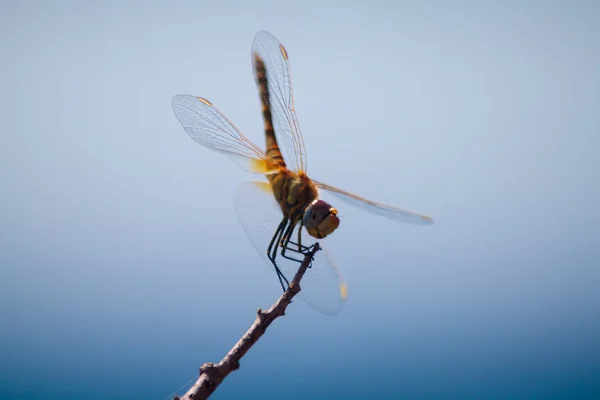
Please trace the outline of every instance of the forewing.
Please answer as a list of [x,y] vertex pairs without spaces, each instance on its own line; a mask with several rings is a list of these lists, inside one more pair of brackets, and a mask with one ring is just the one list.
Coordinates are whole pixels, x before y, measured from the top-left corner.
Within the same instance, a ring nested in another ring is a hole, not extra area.
[[250,172],[265,174],[271,172],[275,169],[267,161],[264,151],[248,139],[216,108],[206,99],[189,95],[175,95],[172,100],[173,111],[183,127],[191,138],[208,149],[228,155],[241,167]]
[[257,80],[257,73],[255,59],[255,55],[259,56],[265,63],[270,99],[268,103],[272,116],[275,132],[285,160],[291,169],[298,172],[306,170],[306,154],[304,142],[295,111],[289,62],[287,52],[283,46],[276,38],[266,31],[261,31],[256,34],[252,47],[252,58],[254,75]]
[[[239,220],[254,247],[263,259],[262,264],[268,267],[270,275],[265,279],[272,279],[273,285],[280,287],[274,267],[267,256],[267,248],[273,236],[283,217],[282,213],[274,197],[269,184],[265,182],[244,182],[239,187],[236,196],[236,207]],[[317,252],[311,268],[307,270],[301,282],[302,291],[298,294],[304,301],[317,310],[327,315],[335,315],[341,311],[345,303],[347,295],[347,288],[340,273],[321,242],[320,243],[321,250]],[[287,279],[291,282],[299,267],[300,263],[285,259],[279,253],[276,259],[278,266]],[[311,245],[316,242],[302,229],[302,245]],[[293,240],[297,241],[297,227],[294,233]],[[303,256],[290,252],[301,259]]]
[[320,182],[316,181],[312,179],[313,183],[320,189],[327,191],[341,200],[351,205],[373,214],[379,215],[396,221],[419,225],[429,225],[433,223],[433,219],[431,217],[419,214],[388,205],[372,201]]

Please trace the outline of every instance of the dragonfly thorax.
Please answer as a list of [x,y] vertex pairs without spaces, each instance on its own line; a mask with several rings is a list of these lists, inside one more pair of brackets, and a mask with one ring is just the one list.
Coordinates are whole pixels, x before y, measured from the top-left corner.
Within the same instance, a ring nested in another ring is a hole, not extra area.
[[337,215],[337,210],[325,201],[316,198],[310,205],[306,207],[303,217],[303,224],[311,236],[319,239],[324,238],[333,232],[339,225],[340,221]]

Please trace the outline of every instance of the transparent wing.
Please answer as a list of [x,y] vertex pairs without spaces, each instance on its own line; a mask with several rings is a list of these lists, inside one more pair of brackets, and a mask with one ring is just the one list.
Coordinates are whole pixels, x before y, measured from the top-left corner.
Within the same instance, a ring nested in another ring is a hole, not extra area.
[[433,219],[428,216],[422,215],[381,203],[374,202],[326,184],[316,181],[312,178],[312,182],[320,189],[322,189],[332,194],[343,201],[351,205],[359,208],[365,211],[397,221],[413,224],[422,225],[429,225],[433,223]]
[[276,169],[268,163],[264,151],[248,139],[216,108],[206,99],[189,95],[175,95],[172,100],[173,111],[187,133],[198,143],[211,150],[226,154],[245,170],[256,173],[268,173]]
[[287,52],[283,46],[276,38],[266,31],[260,31],[255,36],[252,47],[252,58],[254,75],[257,80],[255,56],[261,57],[265,65],[270,96],[268,103],[272,115],[275,132],[285,160],[291,169],[295,171],[306,171],[306,153],[304,143],[294,106],[291,77]]
[[[236,206],[238,218],[254,247],[263,258],[262,264],[268,267],[274,286],[280,288],[276,273],[266,253],[269,244],[283,216],[281,211],[274,197],[269,184],[265,182],[244,182],[239,186],[236,196]],[[304,301],[317,310],[327,315],[335,315],[341,311],[347,298],[347,288],[341,275],[322,244],[320,243],[322,249],[316,253],[312,266],[305,274],[301,282],[302,291],[298,294]],[[287,279],[291,281],[301,264],[284,258],[279,253],[276,262]],[[302,245],[311,245],[316,241],[303,230],[302,239]],[[297,238],[297,230],[295,230],[293,238]]]

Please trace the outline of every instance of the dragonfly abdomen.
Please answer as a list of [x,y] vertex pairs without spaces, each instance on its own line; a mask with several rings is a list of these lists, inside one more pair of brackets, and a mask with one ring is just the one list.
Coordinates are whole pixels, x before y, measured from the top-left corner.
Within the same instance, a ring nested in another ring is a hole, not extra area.
[[275,135],[270,107],[270,96],[268,84],[267,72],[265,68],[264,61],[256,53],[254,56],[254,62],[256,73],[256,81],[260,94],[266,141],[266,151],[267,159],[274,165],[286,168],[286,164],[284,160]]

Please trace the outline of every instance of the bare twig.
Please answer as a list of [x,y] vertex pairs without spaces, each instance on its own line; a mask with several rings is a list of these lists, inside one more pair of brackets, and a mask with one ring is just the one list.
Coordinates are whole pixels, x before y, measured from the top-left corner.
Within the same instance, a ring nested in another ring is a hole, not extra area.
[[315,253],[320,249],[317,242],[310,252],[305,257],[288,288],[272,307],[266,311],[258,309],[256,318],[253,324],[249,329],[228,353],[218,364],[206,363],[200,367],[200,376],[191,388],[181,398],[176,396],[173,400],[194,400],[207,399],[216,389],[228,374],[240,367],[240,360],[265,332],[269,325],[277,318],[284,315],[287,307],[295,295],[301,291],[300,282]]

